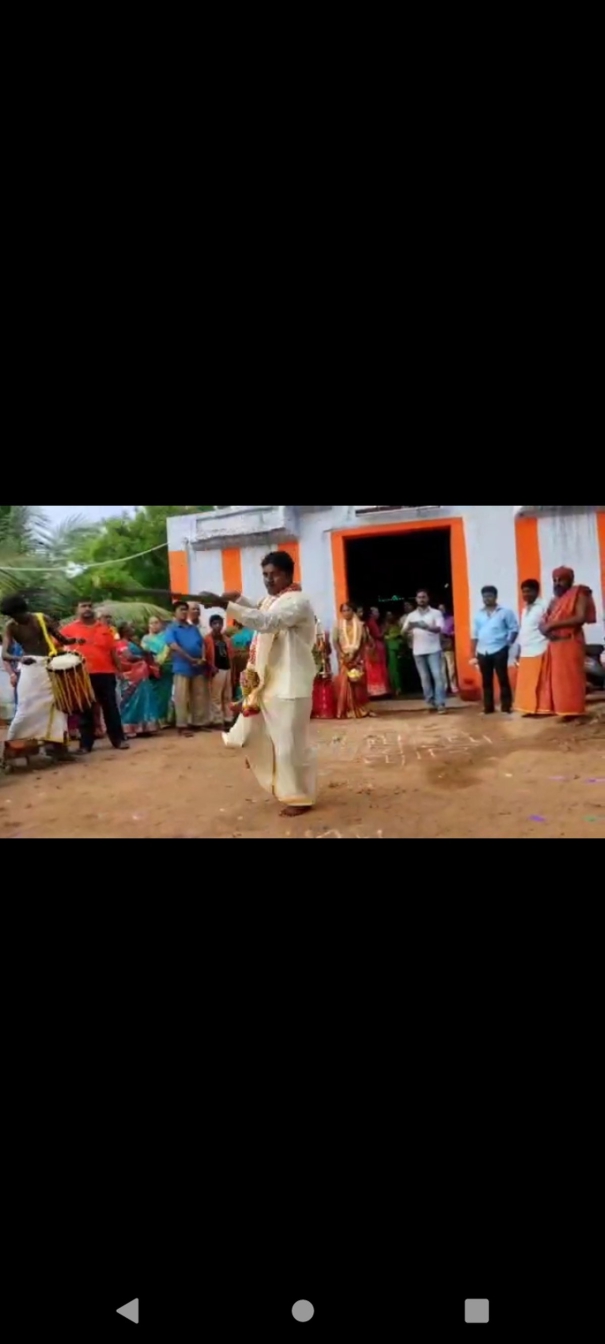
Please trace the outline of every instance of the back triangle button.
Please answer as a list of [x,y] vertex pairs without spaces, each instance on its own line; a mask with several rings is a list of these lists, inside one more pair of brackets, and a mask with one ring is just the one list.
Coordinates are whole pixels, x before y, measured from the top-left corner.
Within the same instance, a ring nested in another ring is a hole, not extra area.
[[135,1299],[116,1311],[117,1313],[132,1322],[138,1324],[139,1322],[139,1299]]

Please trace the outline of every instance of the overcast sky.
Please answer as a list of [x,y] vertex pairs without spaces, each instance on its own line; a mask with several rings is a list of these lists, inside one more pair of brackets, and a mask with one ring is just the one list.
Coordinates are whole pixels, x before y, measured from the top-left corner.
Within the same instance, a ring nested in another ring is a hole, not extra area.
[[81,514],[93,519],[98,519],[113,514],[119,514],[125,509],[133,508],[135,506],[117,506],[113,505],[107,506],[95,505],[87,506],[58,505],[54,506],[41,506],[55,522],[68,517]]

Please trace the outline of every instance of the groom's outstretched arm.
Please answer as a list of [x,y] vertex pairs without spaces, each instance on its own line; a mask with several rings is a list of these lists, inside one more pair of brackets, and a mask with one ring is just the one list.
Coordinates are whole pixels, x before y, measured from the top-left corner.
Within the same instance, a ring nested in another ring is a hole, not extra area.
[[227,608],[227,617],[245,627],[260,633],[277,633],[282,630],[292,628],[310,618],[310,610],[308,600],[299,594],[292,594],[268,610],[251,609],[236,603],[230,603]]
[[242,594],[237,599],[234,605],[248,609],[254,609],[258,607],[258,603],[250,600]]
[[222,607],[226,610],[230,602],[243,607],[250,608],[256,606],[257,604],[249,600],[242,594],[235,592],[229,592],[219,595],[208,591],[204,591],[198,595],[197,600],[207,609],[218,608]]

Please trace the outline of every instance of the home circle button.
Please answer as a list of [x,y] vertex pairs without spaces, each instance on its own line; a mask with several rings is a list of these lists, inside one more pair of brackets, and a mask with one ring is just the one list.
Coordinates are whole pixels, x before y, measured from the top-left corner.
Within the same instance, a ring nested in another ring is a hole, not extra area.
[[313,1305],[308,1300],[299,1300],[294,1305],[292,1309],[292,1315],[297,1322],[304,1323],[310,1321],[313,1317],[315,1313]]

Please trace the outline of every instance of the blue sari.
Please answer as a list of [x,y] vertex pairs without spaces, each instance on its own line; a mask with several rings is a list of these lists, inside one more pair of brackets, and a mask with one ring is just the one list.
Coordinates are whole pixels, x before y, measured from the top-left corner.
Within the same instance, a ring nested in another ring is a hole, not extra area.
[[123,725],[127,737],[132,737],[146,733],[156,733],[159,728],[156,703],[153,695],[152,680],[148,663],[139,646],[129,641],[121,640],[117,646],[121,661],[124,680],[120,684],[120,711]]
[[173,693],[173,669],[172,660],[165,656],[168,644],[165,631],[155,635],[147,634],[142,641],[142,648],[146,651],[153,654],[160,667],[161,673],[160,679],[151,678],[150,685],[156,708],[156,717],[162,727],[167,726],[173,719],[172,707]]
[[243,700],[243,694],[240,683],[241,676],[248,663],[251,644],[255,633],[249,629],[243,628],[229,635],[234,655],[233,670],[234,674],[235,692],[234,700],[236,704]]

